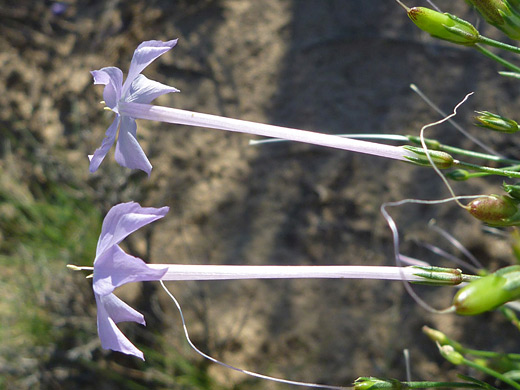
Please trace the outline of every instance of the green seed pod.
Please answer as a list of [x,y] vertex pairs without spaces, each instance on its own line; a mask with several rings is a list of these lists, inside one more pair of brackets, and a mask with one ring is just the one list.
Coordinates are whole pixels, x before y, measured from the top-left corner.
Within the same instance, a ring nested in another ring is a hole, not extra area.
[[473,45],[478,42],[480,36],[477,30],[468,22],[448,13],[442,13],[423,7],[414,7],[406,10],[410,19],[421,29],[427,32],[433,37],[449,41],[453,43],[464,45]]
[[496,114],[487,111],[477,112],[479,115],[475,117],[476,123],[474,123],[478,126],[490,129],[499,132],[512,134],[520,130],[516,121],[512,120]]
[[508,302],[520,298],[520,266],[510,266],[471,282],[467,285],[458,291],[453,300],[452,306],[454,307],[457,314],[464,315],[477,315],[494,309]]
[[519,213],[517,205],[518,201],[508,196],[502,195],[489,195],[473,200],[468,204],[467,209],[472,216],[492,226],[511,226],[519,223]]

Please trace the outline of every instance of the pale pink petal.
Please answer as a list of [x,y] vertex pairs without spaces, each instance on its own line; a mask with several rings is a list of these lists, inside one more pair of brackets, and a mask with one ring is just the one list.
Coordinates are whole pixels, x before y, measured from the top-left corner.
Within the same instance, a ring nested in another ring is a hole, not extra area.
[[142,352],[129,341],[115,324],[122,322],[132,321],[140,324],[145,325],[144,316],[112,294],[104,296],[99,296],[95,294],[97,309],[97,320],[98,334],[103,348],[121,352],[127,354],[136,356],[144,360],[144,356]]
[[122,117],[122,120],[120,128],[119,135],[116,145],[115,156],[116,161],[121,165],[133,169],[140,169],[150,175],[152,168],[152,166],[139,143],[138,144],[136,133],[137,126],[134,119],[127,117]]
[[117,109],[117,105],[121,97],[123,74],[119,68],[115,67],[106,67],[99,70],[92,71],[91,73],[94,79],[94,84],[101,84],[105,85],[103,92],[103,97],[106,104],[110,108],[115,110]]
[[[119,244],[125,238],[130,234],[142,227],[163,217],[168,213],[169,207],[156,208],[146,207],[141,207],[137,202],[129,202],[123,203],[113,206],[104,219],[102,229],[98,243],[96,253],[96,259],[104,252],[108,250],[111,246]],[[94,264],[96,267],[96,260]]]
[[131,84],[137,76],[146,67],[157,58],[168,51],[176,45],[178,40],[177,39],[164,42],[155,40],[142,42],[135,51],[132,59],[127,77],[123,86],[122,96],[126,96]]
[[116,117],[105,133],[105,137],[102,142],[102,144],[99,148],[95,150],[94,154],[90,158],[90,165],[89,169],[91,173],[96,171],[112,146],[115,140],[121,117],[117,113]]

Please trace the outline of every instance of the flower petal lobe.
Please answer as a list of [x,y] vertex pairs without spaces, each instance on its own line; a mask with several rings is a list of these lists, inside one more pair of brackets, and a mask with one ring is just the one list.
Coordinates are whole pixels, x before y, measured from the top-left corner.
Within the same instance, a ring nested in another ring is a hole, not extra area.
[[121,117],[117,113],[116,117],[105,133],[105,137],[102,142],[102,145],[97,149],[95,151],[93,155],[89,156],[90,162],[89,169],[91,173],[95,172],[98,168],[115,141],[115,140]]
[[116,144],[115,157],[116,161],[121,165],[133,169],[141,169],[149,175],[151,174],[152,166],[142,148],[137,140],[136,133],[137,126],[134,119],[127,117],[122,117],[122,120],[118,139]]
[[128,75],[123,87],[123,96],[125,96],[131,84],[137,76],[146,67],[157,58],[171,49],[176,45],[178,40],[174,39],[166,42],[155,40],[142,42],[135,51],[131,62]]

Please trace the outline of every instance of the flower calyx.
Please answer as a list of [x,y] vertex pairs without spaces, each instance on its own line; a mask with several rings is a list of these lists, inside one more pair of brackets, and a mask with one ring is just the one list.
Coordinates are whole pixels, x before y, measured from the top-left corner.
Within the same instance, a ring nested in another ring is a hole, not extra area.
[[402,147],[407,151],[412,152],[413,156],[405,156],[407,161],[417,165],[424,166],[431,166],[430,159],[434,163],[437,168],[442,169],[446,169],[452,167],[456,160],[449,154],[443,151],[431,150],[426,151],[422,148],[408,145]]
[[418,27],[429,34],[433,37],[448,41],[457,44],[471,46],[479,42],[480,38],[480,34],[473,25],[466,21],[448,13],[443,13],[424,7],[416,7],[408,8],[398,0],[398,2],[407,12],[408,16],[414,23]]

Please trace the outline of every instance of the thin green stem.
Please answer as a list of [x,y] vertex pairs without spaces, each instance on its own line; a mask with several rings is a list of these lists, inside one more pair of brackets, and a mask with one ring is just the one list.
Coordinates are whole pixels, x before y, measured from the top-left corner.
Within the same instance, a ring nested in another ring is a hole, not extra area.
[[474,362],[468,359],[464,358],[462,363],[469,367],[473,368],[482,372],[488,375],[492,376],[509,385],[516,389],[520,390],[520,383],[517,382],[492,369],[481,365]]
[[[438,141],[434,139],[424,139],[427,147],[433,149],[443,151],[452,154],[456,154],[474,158],[478,158],[505,164],[520,164],[520,160],[510,159],[490,154],[476,152],[443,144]],[[410,135],[406,135],[407,139],[411,142],[420,145],[420,137]]]
[[520,160],[504,158],[484,153],[480,153],[447,145],[441,144],[439,150],[444,151],[451,154],[451,153],[456,154],[463,155],[469,157],[478,158],[501,163],[508,164],[520,164]]
[[410,389],[445,388],[474,388],[481,389],[484,387],[482,383],[467,381],[469,382],[446,382],[424,381],[402,381],[395,379],[372,377],[359,377],[354,383],[354,389],[368,389],[373,390],[396,389]]
[[467,173],[464,177],[463,179],[455,178],[449,175],[448,173],[448,178],[452,179],[456,181],[465,181],[473,178],[490,176],[492,175],[491,173],[481,172],[476,172],[472,173]]
[[480,45],[476,43],[473,47],[480,52],[486,56],[494,60],[510,70],[520,73],[520,67],[519,67],[500,57],[491,52]]
[[494,47],[509,51],[518,54],[520,54],[520,48],[515,46],[511,45],[480,35],[479,36],[479,43],[485,44]]
[[463,347],[459,352],[470,355],[485,358],[504,358],[512,361],[516,361],[520,360],[520,354],[514,353],[501,353],[490,351],[478,350],[466,348]]
[[439,382],[417,381],[412,382],[401,382],[405,387],[410,389],[433,388],[481,388],[483,387],[475,383],[459,382]]
[[517,316],[515,312],[512,309],[505,306],[503,306],[499,308],[499,309],[506,318],[514,326],[519,330],[520,330],[520,321]]
[[[468,168],[480,172],[484,172],[490,175],[495,175],[508,177],[513,178],[520,178],[520,173],[509,169],[504,169],[487,167],[460,161],[456,160],[453,164],[458,167]],[[520,167],[511,167],[517,169]]]
[[[488,153],[494,155],[500,156],[500,154],[495,151],[483,142],[471,134],[466,131],[465,129],[452,119],[450,118],[448,121],[453,127],[467,138],[473,142],[484,150]],[[415,84],[411,84],[410,88],[421,97],[427,105],[431,107],[435,111],[443,117],[448,115],[441,109],[424,94]]]
[[[460,171],[464,171],[466,173],[461,173],[458,175],[453,175],[458,172],[456,170],[448,173],[447,176],[449,178],[456,181],[464,181],[468,180],[472,178],[481,177],[491,176],[497,174],[493,172],[474,172],[470,173],[466,171],[461,169]],[[510,167],[503,168],[506,170],[509,171],[515,171],[520,170],[520,166],[512,166]]]

